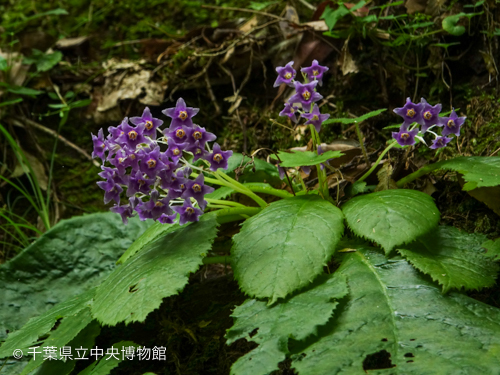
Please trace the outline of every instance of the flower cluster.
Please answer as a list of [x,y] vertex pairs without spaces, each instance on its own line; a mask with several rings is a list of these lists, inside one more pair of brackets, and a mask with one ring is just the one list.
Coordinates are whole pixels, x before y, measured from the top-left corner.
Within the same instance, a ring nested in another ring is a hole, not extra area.
[[[116,127],[108,127],[109,134],[106,139],[101,128],[96,136],[92,134],[94,148],[92,158],[99,157],[103,162],[99,176],[105,180],[97,183],[105,192],[104,199],[105,204],[112,201],[116,203],[110,210],[121,215],[124,223],[137,212],[141,220],[153,219],[163,223],[173,223],[179,213],[179,224],[197,221],[208,203],[204,198],[205,194],[212,192],[214,189],[204,184],[204,177],[201,172],[194,180],[189,179],[192,173],[190,166],[183,156],[185,152],[192,153],[194,162],[200,159],[210,162],[210,171],[215,171],[219,168],[226,169],[233,151],[222,151],[216,142],[211,151],[207,143],[215,140],[216,136],[205,129],[193,123],[192,118],[198,113],[199,109],[187,106],[181,97],[174,108],[167,109],[161,112],[171,118],[170,128],[159,130],[164,121],[153,117],[149,109],[145,109],[141,117],[126,118]],[[128,200],[126,204],[121,205],[121,196],[124,191]],[[161,150],[161,145],[167,145],[166,150]],[[105,166],[105,162],[109,163],[113,167]],[[194,200],[199,208],[192,205]]]
[[[298,122],[297,114],[301,117],[306,119],[305,125],[313,124],[317,132],[320,132],[322,123],[329,118],[330,114],[321,114],[317,102],[323,98],[316,90],[317,85],[321,86],[324,73],[329,70],[328,67],[320,66],[317,60],[313,60],[312,66],[300,69],[306,82],[303,84],[295,80],[296,72],[293,67],[294,61],[289,62],[285,67],[277,67],[276,69],[278,76],[274,84],[274,88],[283,83],[295,88],[295,94],[291,96],[285,104],[284,108],[279,115],[289,117],[294,123]],[[301,104],[301,109],[296,105]]]
[[[402,117],[404,121],[398,132],[393,132],[392,137],[402,146],[408,146],[416,144],[415,138],[418,137],[419,130],[418,126],[421,126],[420,131],[422,135],[426,133],[432,134],[435,138],[430,148],[436,149],[445,147],[452,139],[453,134],[458,137],[460,134],[460,129],[467,117],[458,117],[453,108],[449,117],[440,117],[439,114],[442,108],[442,104],[437,104],[432,106],[422,97],[421,102],[416,104],[412,102],[408,97],[406,103],[403,107],[394,109],[395,113]],[[440,136],[430,129],[436,127],[442,127]]]

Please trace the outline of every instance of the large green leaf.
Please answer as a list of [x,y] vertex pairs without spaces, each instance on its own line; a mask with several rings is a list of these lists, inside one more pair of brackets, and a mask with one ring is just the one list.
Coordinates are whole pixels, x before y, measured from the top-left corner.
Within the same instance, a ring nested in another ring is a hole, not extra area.
[[80,294],[94,286],[115,267],[116,260],[145,229],[149,225],[136,219],[130,220],[127,226],[123,224],[119,215],[109,212],[82,216],[62,221],[42,236],[34,243],[10,261],[0,266],[0,340],[5,339],[6,332],[18,329],[32,317],[40,315],[58,303]]
[[292,364],[299,374],[363,374],[363,363],[368,355],[388,353],[394,367],[369,373],[394,375],[453,374],[497,374],[500,361],[500,310],[458,293],[442,294],[440,289],[420,274],[406,261],[400,258],[386,259],[382,254],[360,246],[350,246],[358,248],[356,252],[346,254],[339,271],[348,278],[349,293],[337,308],[334,318],[320,330],[320,338],[305,348],[296,348],[298,353]]
[[[279,303],[269,306],[264,302],[253,299],[246,301],[235,309],[232,315],[236,322],[228,331],[226,336],[228,345],[238,339],[242,338],[259,343],[258,347],[237,360],[231,368],[231,374],[266,374],[278,369],[278,363],[285,359],[288,349],[288,340],[291,336],[296,340],[302,340],[311,335],[316,333],[316,327],[325,324],[329,319],[338,302],[334,300],[344,297],[348,292],[345,277],[339,273],[334,276],[326,276],[316,281],[312,287]],[[256,329],[257,333],[251,335]]]
[[307,286],[317,276],[322,272],[323,267],[333,255],[336,245],[343,233],[343,215],[339,209],[316,195],[308,195],[289,198],[272,203],[258,214],[249,219],[244,223],[240,233],[233,237],[234,244],[231,250],[231,262],[235,276],[242,290],[249,295],[258,298],[270,298],[271,303],[286,296],[295,290]]
[[[279,159],[281,160],[280,165],[282,167],[292,168],[302,166],[310,166],[319,164],[324,163],[330,159],[337,158],[345,154],[338,151],[334,151],[330,150],[332,151],[327,151],[320,155],[316,152],[310,151],[292,151],[291,153],[280,151],[278,153]],[[277,160],[277,156],[271,154],[271,158]]]
[[411,242],[419,236],[424,234],[436,226],[439,221],[439,213],[431,197],[424,193],[417,191],[400,189],[398,190],[386,190],[356,197],[347,202],[342,208],[348,224],[355,234],[362,237],[376,242],[381,245],[388,255],[395,246]]
[[463,174],[463,179],[467,181],[462,188],[467,191],[480,187],[496,186],[500,184],[500,157],[476,157],[472,156],[468,157],[464,156],[442,161],[435,164],[436,168],[432,168],[434,169],[453,170]]
[[87,307],[78,312],[62,319],[56,330],[50,332],[49,338],[45,340],[39,349],[41,354],[32,359],[20,375],[26,375],[43,364],[45,361],[41,347],[49,347],[56,348],[56,352],[54,354],[54,358],[59,358],[59,349],[67,344],[84,329],[91,323],[93,319],[90,313],[90,309]]
[[98,287],[92,308],[93,315],[103,324],[114,325],[122,321],[127,324],[136,321],[144,321],[149,313],[160,306],[162,299],[178,293],[187,284],[189,274],[197,270],[209,250],[217,234],[217,222],[215,214],[206,214],[201,217],[200,221],[181,227],[177,230],[169,233],[155,241],[148,244],[138,253],[113,271],[103,283]]
[[[0,348],[0,358],[10,357],[15,349],[19,349],[24,351],[38,341],[40,337],[48,333],[59,319],[69,317],[79,313],[83,310],[88,309],[95,293],[95,289],[90,289],[84,293],[59,304],[54,307],[40,316],[35,318],[31,318],[21,329],[10,333],[7,339]],[[73,339],[71,337],[66,343]]]
[[440,226],[411,244],[403,246],[397,250],[419,270],[430,275],[433,279],[443,286],[444,294],[452,288],[477,289],[492,286],[495,282],[498,271],[498,265],[483,254],[481,246],[485,236],[470,235],[452,227]]

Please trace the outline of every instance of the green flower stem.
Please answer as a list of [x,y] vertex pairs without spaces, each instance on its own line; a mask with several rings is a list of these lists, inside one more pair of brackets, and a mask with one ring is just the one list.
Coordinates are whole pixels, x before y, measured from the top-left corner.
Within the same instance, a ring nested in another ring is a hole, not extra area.
[[217,221],[221,224],[240,220],[248,218],[249,216],[253,216],[257,214],[261,211],[261,207],[236,207],[232,208],[227,208],[216,211],[214,213],[217,217]]
[[266,207],[267,203],[261,198],[254,193],[249,189],[242,184],[220,171],[216,171],[214,174],[216,178],[223,182],[226,181],[229,185],[225,185],[231,187],[235,190],[241,193],[246,195],[251,198],[261,207]]
[[437,163],[431,164],[423,167],[396,182],[397,187],[400,188],[404,186],[406,184],[414,180],[435,170],[440,168],[441,164],[439,162]]
[[[209,183],[212,184],[229,187],[231,187],[228,183],[222,182],[220,180],[207,177],[204,177],[204,181]],[[190,175],[194,177],[194,178],[198,177],[198,174],[193,173]]]
[[389,145],[387,146],[385,150],[381,153],[379,157],[370,169],[359,179],[355,182],[361,182],[365,180],[376,168],[379,164],[382,159],[392,147],[396,146],[397,142],[398,141],[394,141]]
[[289,198],[294,196],[294,195],[285,190],[276,189],[269,186],[270,187],[264,186],[258,186],[254,185],[251,183],[246,183],[248,184],[244,184],[244,186],[253,192],[258,193],[267,194],[277,196],[283,198]]
[[216,264],[220,263],[225,264],[229,264],[230,262],[230,256],[216,256],[212,257],[206,257],[202,259],[203,264]]
[[231,206],[238,207],[248,207],[244,205],[237,202],[230,201],[226,200],[219,200],[207,198],[204,199],[210,204],[219,205]]
[[366,149],[364,146],[363,137],[358,122],[355,122],[355,124],[356,134],[357,134],[361,149],[367,165],[369,165],[369,161]]
[[[329,188],[325,187],[325,183],[326,175],[324,170],[321,170],[321,168],[320,164],[316,164],[318,179],[319,186],[319,190],[324,199],[325,199],[329,196],[328,189]],[[317,147],[321,144],[320,141],[319,135],[316,130],[314,126],[315,125],[310,124],[310,128],[313,141],[313,143],[317,150]]]

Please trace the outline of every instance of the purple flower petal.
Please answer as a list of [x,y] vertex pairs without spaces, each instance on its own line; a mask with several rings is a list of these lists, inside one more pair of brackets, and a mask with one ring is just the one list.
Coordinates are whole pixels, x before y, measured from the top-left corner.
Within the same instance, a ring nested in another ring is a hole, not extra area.
[[185,126],[192,127],[193,125],[192,118],[199,112],[199,108],[187,107],[185,102],[182,98],[178,98],[175,108],[169,108],[161,112],[172,119],[171,123],[170,128],[171,129],[181,126]]
[[302,113],[301,116],[309,120],[304,125],[313,124],[317,132],[319,133],[321,129],[321,124],[330,117],[330,114],[321,114],[319,108],[317,104],[314,104],[313,110],[309,113]]
[[310,67],[302,68],[301,71],[302,72],[307,74],[309,81],[317,80],[318,81],[320,86],[322,85],[322,79],[325,72],[329,70],[329,68],[328,67],[319,65],[317,60],[313,60],[312,64]]
[[213,148],[213,152],[208,154],[204,156],[204,159],[208,161],[211,165],[210,170],[214,172],[219,168],[224,169],[228,169],[228,160],[234,152],[230,151],[222,151],[220,147],[217,143],[214,143]]
[[204,185],[204,177],[202,173],[194,180],[189,180],[186,184],[186,189],[182,195],[181,198],[188,200],[191,198],[195,199],[202,210],[206,208],[207,203],[204,199],[205,195],[214,191],[214,188]]
[[408,96],[405,106],[398,108],[396,108],[392,111],[405,119],[403,124],[406,128],[414,122],[416,122],[423,125],[422,114],[422,109],[424,105],[423,103],[416,104],[412,102]]
[[437,137],[433,142],[433,144],[428,148],[435,149],[446,147],[446,146],[452,139],[452,138],[441,136],[442,137]]
[[131,123],[137,126],[143,126],[144,130],[143,135],[147,136],[156,141],[157,135],[157,128],[163,124],[163,121],[152,116],[150,111],[148,107],[146,107],[143,112],[142,117],[133,117],[129,119]]
[[452,109],[452,111],[449,117],[441,117],[440,120],[441,125],[443,125],[443,129],[441,133],[442,136],[446,136],[450,134],[454,134],[458,137],[460,134],[460,129],[463,124],[465,121],[466,117],[458,117],[454,109]]
[[407,128],[404,124],[400,128],[399,132],[392,132],[392,137],[397,141],[400,146],[407,146],[414,145],[415,143],[415,137],[418,133],[418,129],[416,128],[410,131]]
[[296,72],[293,68],[294,61],[289,61],[291,62],[287,63],[285,67],[276,67],[276,71],[278,74],[278,76],[273,86],[273,87],[277,87],[283,83],[293,87],[293,81],[296,74]]
[[179,221],[179,225],[183,225],[188,222],[194,222],[199,221],[199,216],[203,215],[203,211],[197,208],[194,208],[189,200],[185,200],[183,206],[174,206],[172,207],[175,212],[179,213],[180,216]]
[[315,87],[316,87],[319,81],[312,81],[312,82],[305,84],[299,82],[295,82],[295,87],[296,93],[287,101],[291,104],[299,103],[302,104],[302,109],[306,112],[310,111],[311,104],[320,100],[324,97],[315,91]]

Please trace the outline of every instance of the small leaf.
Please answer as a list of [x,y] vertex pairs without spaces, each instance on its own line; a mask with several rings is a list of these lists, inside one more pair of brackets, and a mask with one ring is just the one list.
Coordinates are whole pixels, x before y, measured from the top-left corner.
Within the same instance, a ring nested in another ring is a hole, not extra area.
[[489,157],[471,156],[469,157],[459,157],[443,161],[436,163],[436,169],[453,170],[463,174],[463,178],[468,182],[463,186],[463,190],[468,191],[480,187],[495,186],[500,185],[500,157]]
[[206,214],[201,217],[200,221],[181,227],[149,243],[127,262],[113,271],[98,287],[92,308],[93,316],[105,325],[115,325],[120,322],[130,323],[136,321],[144,321],[149,313],[159,307],[163,299],[179,292],[187,284],[189,274],[197,270],[209,250],[217,234],[217,225],[216,214]]
[[338,9],[334,10],[329,6],[325,7],[324,11],[320,18],[325,20],[325,22],[330,30],[332,30],[335,26],[338,21],[346,15],[350,13],[348,9],[346,8],[344,4],[339,4]]
[[497,259],[500,257],[500,238],[498,238],[494,240],[489,240],[480,245],[488,251],[483,255]]
[[252,159],[239,153],[235,153],[228,159],[228,169],[224,172],[234,178],[235,172],[236,169],[242,167],[243,169],[238,171],[238,182],[266,182],[272,184],[281,184],[281,180],[279,177],[279,172],[275,166],[263,160],[254,157],[254,164],[251,163]]
[[322,124],[325,125],[335,123],[351,124],[352,123],[360,123],[363,121],[367,120],[367,119],[378,115],[383,112],[387,110],[388,109],[380,109],[378,110],[372,111],[366,114],[356,118],[332,118],[327,120]]
[[[366,246],[356,246],[357,251],[345,254],[340,268],[336,271],[346,276],[348,281],[349,293],[336,309],[334,318],[324,326],[319,328],[319,338],[304,349],[298,349],[291,366],[300,374],[362,374],[366,373],[411,375],[434,374],[494,374],[500,362],[500,310],[458,293],[442,294],[440,289],[401,258],[386,259],[383,255],[370,249]],[[373,354],[385,354],[386,361],[385,370],[363,371],[364,365]]]
[[248,300],[234,310],[232,317],[236,319],[234,324],[228,331],[226,335],[228,345],[241,338],[258,343],[258,347],[237,360],[231,368],[231,374],[259,374],[268,373],[278,369],[278,364],[288,353],[288,338],[292,337],[296,340],[302,340],[315,333],[317,326],[325,324],[330,318],[338,302],[334,301],[343,297],[348,293],[345,276],[338,274],[320,277],[311,288],[272,306],[268,306],[265,302],[254,300]]
[[433,279],[443,286],[443,294],[453,288],[458,289],[463,288],[467,290],[476,289],[492,286],[495,282],[498,271],[498,265],[482,254],[481,244],[484,240],[484,236],[463,233],[457,229],[452,227],[440,226],[411,244],[398,248],[398,252],[402,255],[418,269],[423,272],[430,275]]
[[443,29],[449,33],[450,34],[457,36],[459,36],[465,33],[465,27],[463,26],[457,25],[461,17],[466,15],[464,13],[460,13],[458,14],[449,16],[443,19],[442,24]]
[[15,94],[21,95],[34,96],[42,94],[43,92],[38,90],[32,89],[26,87],[18,86],[9,86],[7,90],[8,91]]
[[279,298],[285,297],[293,291],[306,286],[316,277],[323,272],[323,268],[334,253],[336,244],[340,240],[343,230],[343,214],[337,207],[315,195],[307,195],[285,199],[272,203],[258,214],[245,221],[239,234],[233,237],[234,244],[231,250],[231,262],[235,276],[242,290],[249,295],[259,298],[270,298],[270,303],[274,302]]
[[396,190],[386,190],[356,197],[341,206],[349,226],[356,235],[376,242],[382,246],[388,255],[395,246],[414,241],[419,236],[425,234],[439,223],[439,212],[430,196],[424,193],[412,190],[400,189]]
[[7,70],[9,66],[7,61],[4,57],[0,55],[0,71],[5,71]]
[[[315,165],[326,162],[330,159],[336,158],[345,155],[339,151],[329,150],[320,155],[313,151],[292,151],[291,153],[280,151],[278,153],[279,158],[281,161],[280,166],[283,167],[290,168],[302,166],[310,166]],[[275,154],[271,155],[272,159],[278,160]]]

